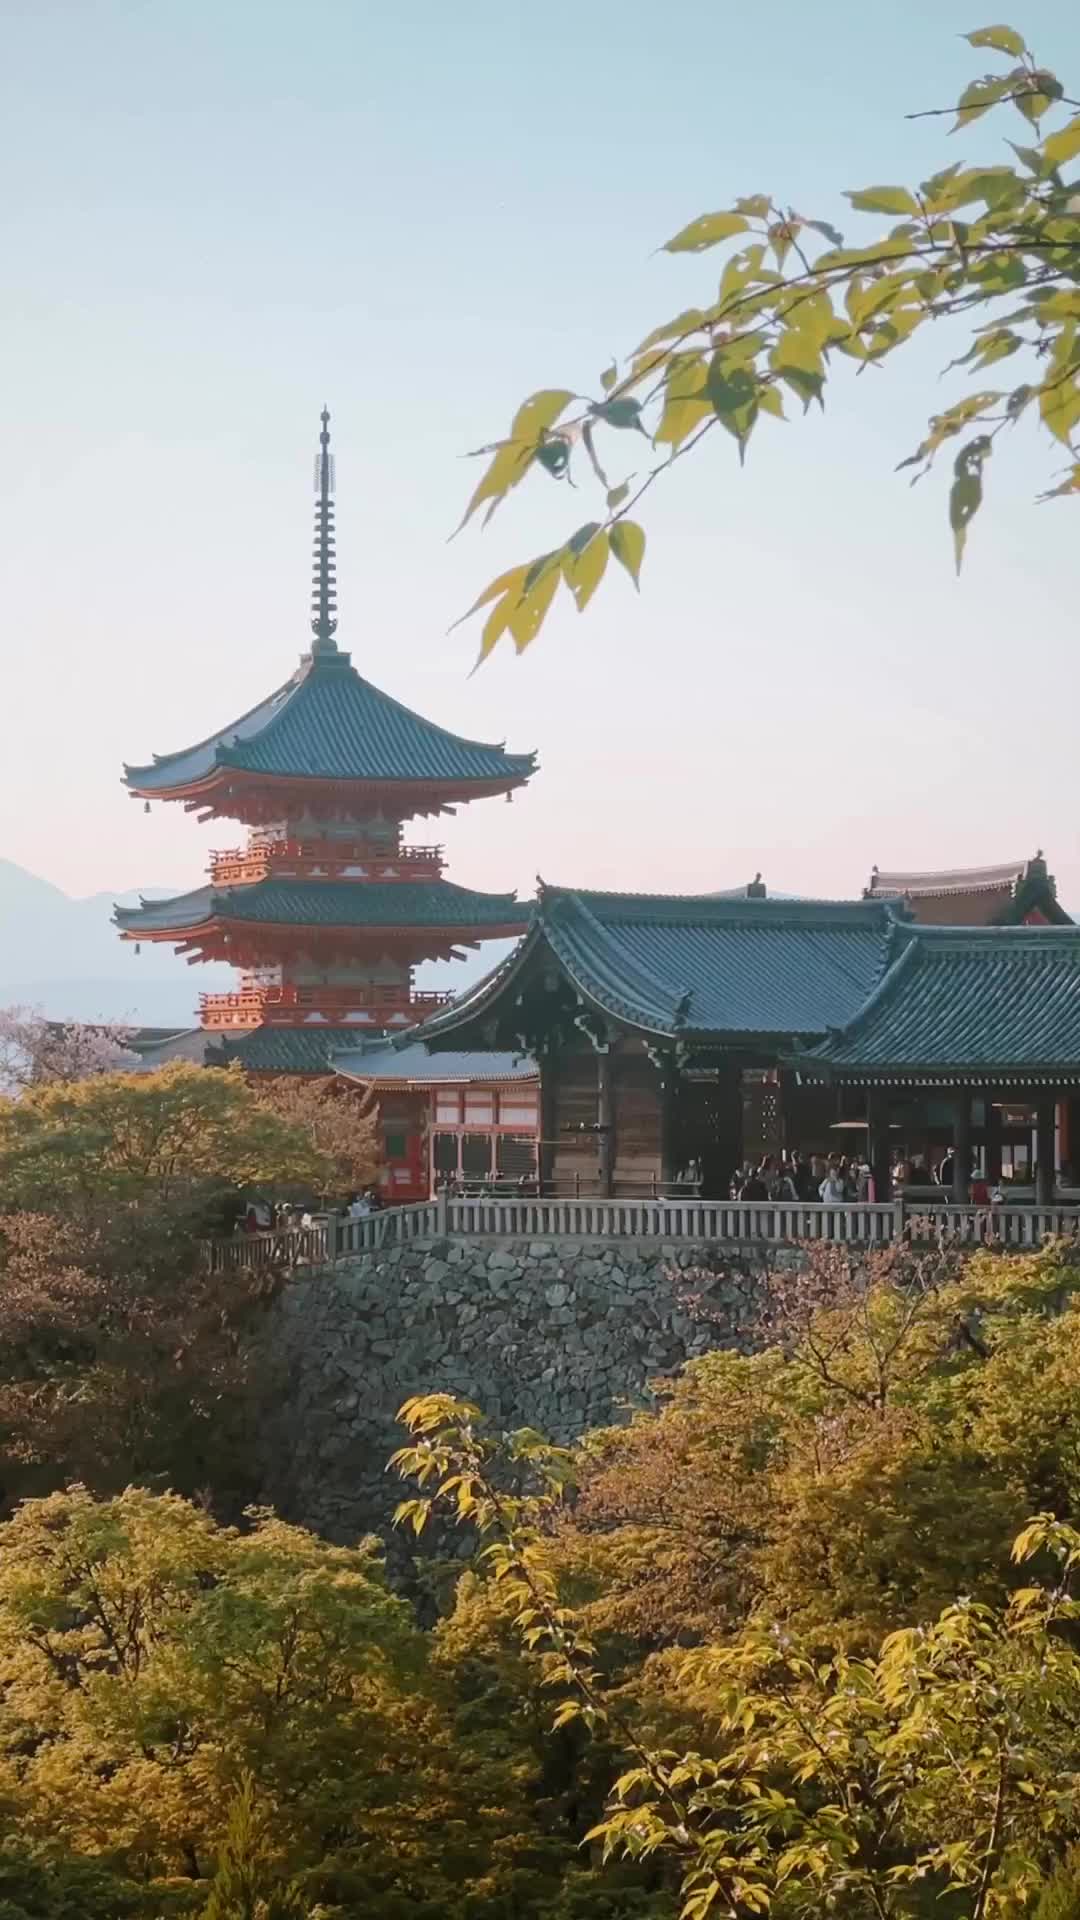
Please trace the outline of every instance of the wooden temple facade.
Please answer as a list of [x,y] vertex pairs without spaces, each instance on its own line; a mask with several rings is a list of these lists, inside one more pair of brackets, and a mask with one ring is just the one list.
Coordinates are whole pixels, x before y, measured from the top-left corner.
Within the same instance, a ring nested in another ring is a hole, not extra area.
[[1026,1168],[1043,1199],[1066,1174],[1069,1129],[1080,1094],[1080,928],[1057,924],[963,927],[921,925],[896,897],[830,903],[770,900],[760,894],[690,897],[608,894],[542,887],[530,931],[507,962],[463,999],[429,1019],[421,1032],[429,1048],[497,1047],[535,1056],[541,1071],[542,1182],[545,1192],[625,1197],[692,1189],[711,1199],[725,1196],[734,1168],[786,1147],[825,1154],[857,1148],[872,1163],[878,1199],[888,1198],[894,1161],[913,1152],[930,1166],[953,1146],[955,1198],[966,1199],[973,1164],[991,1179]]

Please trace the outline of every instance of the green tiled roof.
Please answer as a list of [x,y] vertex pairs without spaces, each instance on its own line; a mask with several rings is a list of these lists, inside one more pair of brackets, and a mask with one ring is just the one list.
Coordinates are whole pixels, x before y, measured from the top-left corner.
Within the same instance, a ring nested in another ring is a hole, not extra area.
[[190,749],[156,757],[151,765],[125,767],[125,783],[137,792],[167,793],[204,780],[216,771],[233,769],[282,778],[369,782],[404,782],[456,787],[520,785],[535,771],[535,754],[509,755],[502,747],[466,740],[432,724],[374,687],[352,668],[347,654],[335,653],[305,661],[291,679],[258,706]]
[[724,896],[638,896],[543,888],[532,929],[514,955],[468,995],[424,1024],[423,1035],[435,1045],[498,1008],[531,954],[543,942],[584,1000],[628,1026],[655,1035],[685,1034],[730,1039],[818,1035],[853,1016],[886,970],[900,923],[895,906],[874,902],[792,902]]
[[855,1080],[875,1080],[1030,1077],[1048,1083],[1080,1076],[1080,928],[994,928],[959,930],[923,927],[902,930],[898,955],[877,989],[854,1017],[796,1062],[805,1072]]
[[274,925],[372,928],[459,928],[463,937],[472,929],[521,928],[528,920],[530,909],[511,894],[494,895],[473,891],[446,881],[386,883],[268,880],[218,890],[208,887],[168,900],[143,900],[138,908],[115,908],[114,922],[123,932],[133,935],[190,930],[216,919]]
[[540,1069],[533,1058],[512,1052],[483,1050],[433,1052],[410,1035],[357,1046],[355,1028],[345,1049],[334,1053],[334,1066],[339,1073],[354,1080],[405,1081],[422,1086],[435,1082],[442,1084],[537,1081]]
[[333,1053],[347,1046],[355,1047],[356,1028],[321,1027],[312,1029],[266,1026],[237,1037],[223,1040],[214,1050],[220,1061],[236,1061],[253,1072],[330,1074],[334,1072]]

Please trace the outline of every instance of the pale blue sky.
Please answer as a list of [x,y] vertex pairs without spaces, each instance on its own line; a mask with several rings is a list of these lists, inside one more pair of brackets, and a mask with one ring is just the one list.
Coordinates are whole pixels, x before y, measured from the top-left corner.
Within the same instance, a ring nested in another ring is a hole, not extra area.
[[[989,862],[1047,848],[1067,902],[1080,903],[1080,845],[1074,796],[1077,687],[1076,508],[1031,504],[1049,469],[1033,437],[998,464],[963,582],[954,581],[940,478],[911,493],[892,470],[941,401],[944,339],[872,381],[841,376],[827,417],[763,432],[742,475],[726,443],[655,488],[641,600],[623,578],[605,583],[585,618],[560,610],[526,659],[500,656],[469,681],[476,635],[444,630],[494,572],[572,530],[590,504],[539,477],[480,534],[445,544],[474,476],[462,451],[502,432],[517,401],[543,384],[593,391],[605,360],[714,282],[713,259],[675,262],[651,249],[696,213],[765,188],[855,231],[841,188],[910,177],[998,148],[994,120],[949,143],[939,122],[904,123],[905,109],[945,103],[976,67],[957,32],[982,23],[978,5],[919,0],[894,8],[778,0],[766,9],[699,0],[668,10],[641,0],[397,0],[5,0],[0,113],[6,197],[1,265],[5,350],[0,386],[0,598],[6,627],[0,852],[72,890],[200,882],[205,847],[237,838],[228,822],[202,832],[177,808],[144,814],[118,787],[120,762],[179,747],[233,716],[288,674],[306,640],[312,455],[322,399],[331,404],[338,465],[342,641],[376,682],[457,730],[540,750],[542,773],[512,807],[487,802],[445,827],[456,879],[529,891],[533,880],[692,890],[734,885],[760,869],[777,890],[857,892],[871,866]],[[1010,15],[1045,61],[1080,90],[1080,15],[1062,0],[1033,0]]]

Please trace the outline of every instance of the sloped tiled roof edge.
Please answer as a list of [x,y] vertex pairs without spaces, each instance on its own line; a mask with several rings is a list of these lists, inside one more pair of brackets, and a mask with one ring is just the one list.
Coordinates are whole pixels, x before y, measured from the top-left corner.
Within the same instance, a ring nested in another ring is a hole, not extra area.
[[993,927],[973,929],[922,927],[906,932],[903,952],[853,1019],[812,1048],[791,1055],[791,1063],[809,1077],[889,1080],[1001,1075],[1015,1080],[1027,1074],[1047,1085],[1055,1079],[1073,1084],[1080,1075],[1080,927]]
[[[729,1032],[751,1037],[825,1032],[827,1021],[822,1017],[787,1019],[791,1009],[778,1006],[772,1023],[717,1022],[714,1008],[710,1018],[695,1018],[694,980],[709,999],[710,942],[725,932],[754,931],[774,937],[795,936],[793,949],[784,954],[786,980],[777,987],[778,999],[791,998],[791,982],[809,958],[821,967],[829,933],[854,933],[856,946],[829,954],[823,993],[829,1004],[858,1005],[890,965],[896,936],[906,920],[902,909],[890,902],[773,902],[707,895],[633,895],[543,886],[538,898],[534,926],[512,956],[459,1000],[426,1022],[422,1031],[436,1045],[479,1018],[501,998],[540,940],[544,941],[583,1003],[640,1031],[662,1037]],[[679,957],[664,952],[663,931],[688,935],[686,979],[674,975]],[[631,951],[620,937],[621,927],[639,936],[638,948],[654,946],[652,965],[646,953]],[[657,972],[656,939],[667,971]]]
[[156,757],[149,766],[126,766],[124,780],[133,791],[172,793],[229,770],[287,780],[317,780],[495,786],[521,784],[536,771],[536,754],[508,754],[503,745],[473,741],[440,727],[374,686],[354,670],[346,653],[305,661],[288,682],[239,718],[189,748]]

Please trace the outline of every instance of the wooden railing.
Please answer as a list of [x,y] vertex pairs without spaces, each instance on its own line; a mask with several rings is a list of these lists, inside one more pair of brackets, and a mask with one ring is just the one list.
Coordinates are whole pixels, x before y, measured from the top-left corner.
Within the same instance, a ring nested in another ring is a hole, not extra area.
[[434,1202],[383,1210],[355,1220],[333,1215],[316,1219],[310,1227],[259,1233],[244,1233],[209,1243],[209,1260],[213,1270],[247,1269],[262,1266],[274,1266],[289,1269],[305,1266],[320,1267],[357,1254],[397,1246],[419,1238],[435,1237],[439,1231],[440,1207]]
[[213,883],[220,886],[251,883],[272,874],[279,877],[340,879],[407,880],[440,878],[443,868],[443,847],[436,845],[409,845],[396,848],[358,841],[254,839],[248,847],[211,851],[210,872]]
[[397,1246],[422,1238],[509,1238],[549,1240],[648,1239],[702,1245],[789,1245],[812,1241],[872,1248],[896,1244],[1037,1248],[1048,1236],[1080,1240],[1080,1206],[937,1206],[908,1210],[903,1203],[829,1205],[822,1203],[781,1204],[687,1200],[609,1200],[472,1198],[452,1199],[443,1194],[431,1202],[386,1210],[355,1220],[333,1216],[297,1230],[239,1236],[211,1244],[210,1265],[221,1270],[269,1265],[287,1268],[328,1265],[343,1257]]
[[378,1025],[384,1020],[417,1022],[455,997],[449,990],[417,990],[399,986],[363,983],[356,986],[338,985],[253,985],[222,993],[200,994],[200,1014],[203,1027],[243,1029],[264,1025],[294,1026],[302,1023],[297,1016],[319,1014],[330,1024],[345,1024],[350,1013],[372,1016],[359,1024]]

